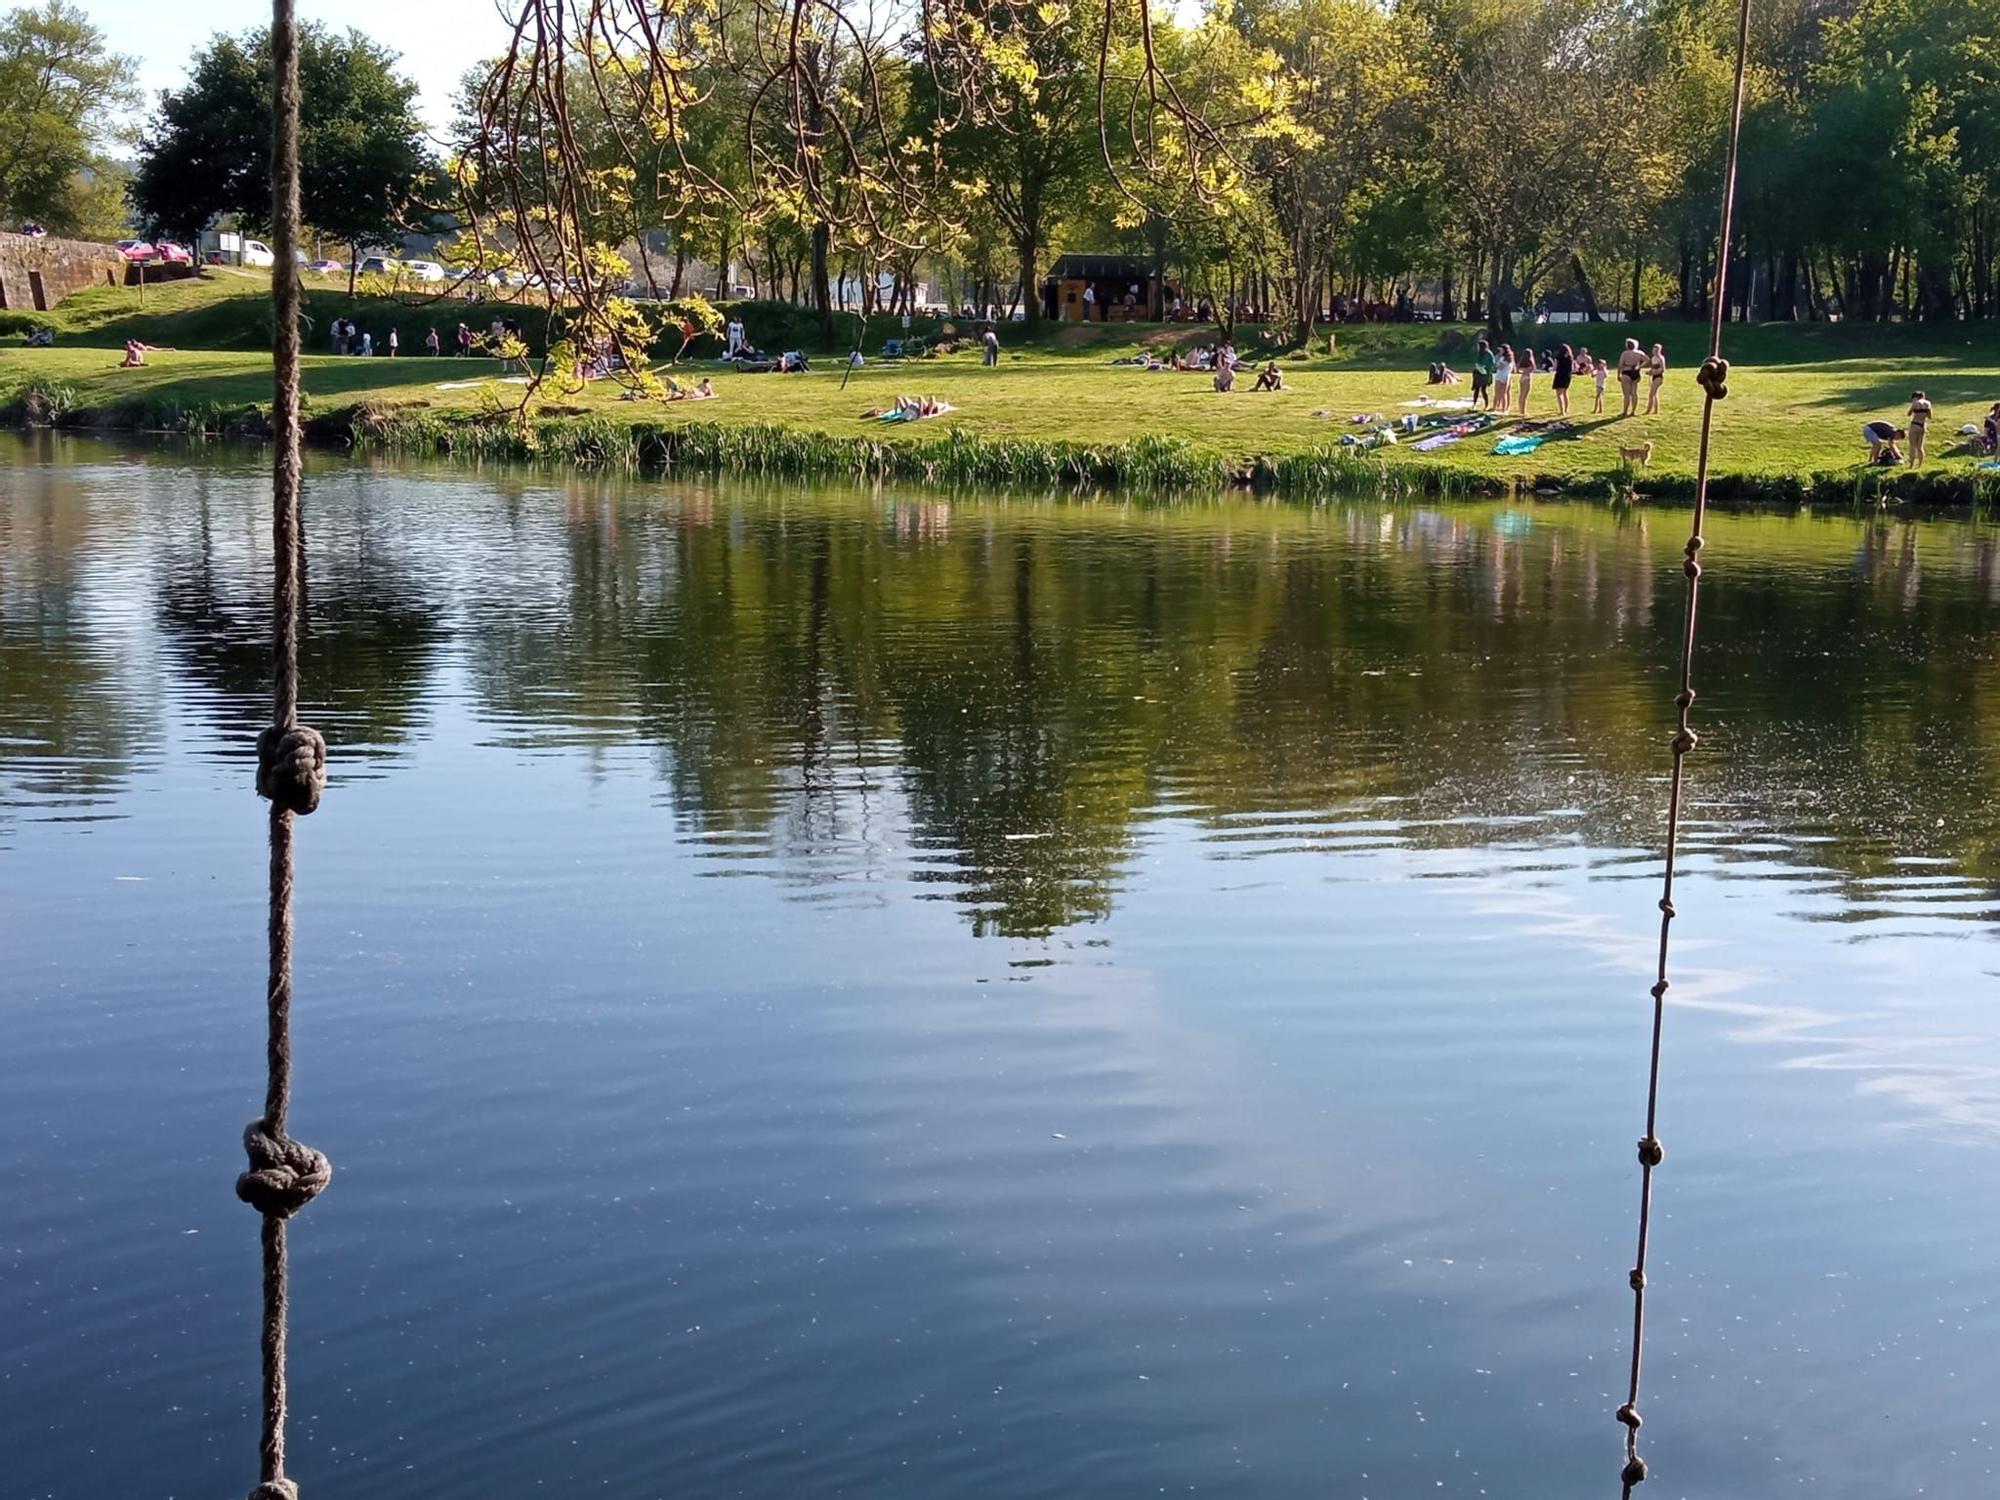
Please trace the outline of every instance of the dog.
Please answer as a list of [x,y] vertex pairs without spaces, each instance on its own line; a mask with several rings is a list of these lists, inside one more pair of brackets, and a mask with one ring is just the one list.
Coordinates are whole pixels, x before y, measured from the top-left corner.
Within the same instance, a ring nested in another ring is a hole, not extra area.
[[1636,466],[1642,469],[1648,467],[1653,453],[1653,442],[1649,440],[1636,447],[1622,447],[1618,450],[1622,462],[1628,466]]

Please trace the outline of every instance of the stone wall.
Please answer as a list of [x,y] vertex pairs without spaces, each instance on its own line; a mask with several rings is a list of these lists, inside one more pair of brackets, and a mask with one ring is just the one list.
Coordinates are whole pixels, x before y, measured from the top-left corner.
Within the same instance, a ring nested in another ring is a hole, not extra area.
[[123,284],[126,268],[122,257],[113,245],[52,237],[34,237],[0,232],[0,310],[47,311],[71,293],[85,287]]

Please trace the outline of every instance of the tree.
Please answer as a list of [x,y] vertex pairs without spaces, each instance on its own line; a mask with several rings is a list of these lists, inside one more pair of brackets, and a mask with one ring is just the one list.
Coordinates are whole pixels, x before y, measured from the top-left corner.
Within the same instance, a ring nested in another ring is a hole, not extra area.
[[105,39],[68,0],[46,0],[43,4],[17,9],[0,18],[0,164],[0,219],[37,219],[55,232],[103,231],[101,203],[93,201],[92,185],[110,166],[100,146],[111,136],[116,113],[138,102],[132,61],[107,50]]
[[[309,24],[300,31],[302,216],[316,230],[352,246],[381,241],[429,223],[432,205],[442,196],[442,179],[416,108],[417,84],[394,71],[399,56],[352,29],[343,35]],[[272,106],[268,30],[256,30],[239,37],[219,37],[195,56],[186,88],[165,91],[152,128],[144,135],[129,196],[144,221],[160,230],[190,240],[218,215],[233,214],[252,227],[267,226],[271,199],[268,144]]]
[[[985,52],[943,58],[944,65],[919,81],[918,106],[943,138],[946,163],[967,190],[982,198],[1005,229],[1017,261],[1021,302],[1030,325],[1042,317],[1037,277],[1040,259],[1063,215],[1102,182],[1103,156],[1098,124],[1097,65],[1104,14],[1087,3],[1016,6],[999,1],[965,6],[991,34],[992,54],[1008,59],[1007,68],[993,68]],[[954,104],[984,86],[984,108],[949,117]],[[960,68],[991,70],[981,83],[955,73]]]
[[1423,103],[1427,85],[1428,39],[1420,20],[1397,16],[1368,0],[1256,0],[1242,12],[1251,36],[1278,55],[1300,84],[1291,103],[1295,129],[1265,136],[1254,156],[1289,249],[1290,308],[1303,337],[1311,335],[1337,244],[1356,227],[1356,213],[1363,203],[1380,202],[1425,159]]

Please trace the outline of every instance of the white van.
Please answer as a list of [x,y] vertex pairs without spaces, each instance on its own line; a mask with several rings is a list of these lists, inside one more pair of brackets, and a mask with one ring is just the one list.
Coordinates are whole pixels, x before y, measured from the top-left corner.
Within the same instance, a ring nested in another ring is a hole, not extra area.
[[245,238],[242,242],[241,258],[242,264],[247,267],[269,268],[275,264],[274,254],[265,243]]

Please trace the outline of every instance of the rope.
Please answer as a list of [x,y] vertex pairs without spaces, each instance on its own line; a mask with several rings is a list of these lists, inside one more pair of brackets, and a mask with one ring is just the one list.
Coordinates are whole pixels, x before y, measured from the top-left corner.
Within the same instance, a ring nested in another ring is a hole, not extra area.
[[1649,1472],[1639,1450],[1641,1375],[1646,1326],[1646,1292],[1654,1173],[1664,1161],[1664,1148],[1657,1135],[1661,1053],[1671,928],[1676,913],[1673,891],[1687,757],[1699,740],[1689,721],[1696,694],[1691,681],[1696,643],[1704,525],[1708,500],[1712,418],[1716,404],[1726,398],[1729,364],[1720,354],[1744,102],[1750,0],[1739,0],[1729,141],[1720,215],[1718,260],[1710,321],[1708,353],[1696,377],[1704,393],[1695,496],[1683,567],[1687,589],[1675,731],[1670,742],[1672,757],[1660,913],[1656,981],[1650,991],[1653,1002],[1645,1133],[1638,1143],[1641,1183],[1636,1258],[1628,1279],[1635,1300],[1628,1396],[1614,1416],[1625,1428],[1625,1463],[1620,1475],[1625,1500]]
[[299,376],[301,289],[293,263],[300,213],[298,153],[299,81],[294,0],[274,0],[271,40],[275,103],[272,140],[275,459],[273,485],[274,712],[272,726],[258,736],[257,792],[270,801],[267,1020],[267,1093],[263,1114],[245,1128],[244,1143],[250,1166],[236,1181],[237,1195],[262,1215],[262,1412],[259,1482],[248,1500],[297,1500],[297,1485],[284,1474],[287,1394],[287,1221],[327,1186],[332,1168],[325,1155],[286,1134],[292,1083],[291,1033],[295,819],[315,809],[325,785],[325,745],[318,732],[298,721],[299,686],[298,643],[301,607]]

